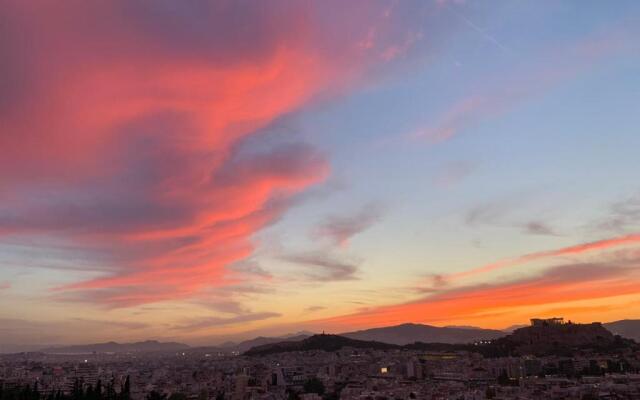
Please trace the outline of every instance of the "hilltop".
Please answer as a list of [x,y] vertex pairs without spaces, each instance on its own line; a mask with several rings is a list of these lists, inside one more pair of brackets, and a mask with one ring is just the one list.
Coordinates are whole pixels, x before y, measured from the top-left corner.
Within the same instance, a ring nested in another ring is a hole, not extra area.
[[225,343],[219,346],[222,349],[228,351],[233,351],[244,352],[252,348],[264,345],[286,341],[289,342],[295,342],[303,340],[313,335],[313,333],[309,334],[305,333],[287,335],[276,337],[269,337],[259,336],[255,338],[243,341],[238,343],[230,342]]
[[245,352],[245,355],[252,356],[259,356],[285,352],[318,350],[327,352],[340,350],[345,347],[349,347],[363,349],[369,349],[388,350],[400,348],[400,346],[391,344],[372,341],[366,341],[353,339],[337,335],[323,334],[318,334],[299,341],[285,341],[277,343],[272,343],[254,347]]
[[632,340],[613,335],[599,323],[583,324],[565,323],[567,324],[532,326],[517,329],[511,334],[481,343],[452,343],[418,342],[401,345],[376,341],[360,340],[338,335],[315,335],[300,341],[285,341],[253,347],[243,354],[250,356],[259,356],[285,352],[314,350],[329,351],[335,351],[345,347],[385,350],[401,349],[431,351],[466,351],[480,353],[487,357],[496,357],[530,355],[542,356],[549,355],[569,356],[577,352],[585,351],[603,354],[615,353],[627,349],[637,349],[638,345]]
[[585,351],[597,353],[611,353],[627,348],[634,348],[638,346],[633,340],[614,335],[600,323],[596,322],[588,324],[578,324],[570,323],[532,326],[516,329],[512,334],[495,340],[486,345],[478,346],[478,351],[488,356],[503,356],[534,355],[538,356],[553,355],[572,355],[576,352]]
[[459,344],[465,344],[480,341],[492,340],[507,335],[503,331],[470,327],[439,327],[421,324],[408,323],[395,326],[376,328],[340,334],[342,336],[354,339],[371,341],[375,341],[399,345],[405,345],[417,342],[432,343]]

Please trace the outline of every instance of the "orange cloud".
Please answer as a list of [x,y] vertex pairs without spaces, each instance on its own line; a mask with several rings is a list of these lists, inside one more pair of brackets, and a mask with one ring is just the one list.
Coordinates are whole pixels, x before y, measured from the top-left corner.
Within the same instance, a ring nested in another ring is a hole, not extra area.
[[621,261],[617,263],[574,264],[554,267],[537,276],[504,283],[468,286],[440,291],[418,300],[403,304],[378,307],[363,312],[317,321],[310,321],[311,326],[329,327],[337,331],[365,327],[388,325],[410,321],[423,323],[473,320],[485,316],[485,325],[495,316],[501,315],[505,310],[582,300],[605,299],[611,297],[638,293],[640,289],[640,277],[637,271],[638,259],[630,261]]

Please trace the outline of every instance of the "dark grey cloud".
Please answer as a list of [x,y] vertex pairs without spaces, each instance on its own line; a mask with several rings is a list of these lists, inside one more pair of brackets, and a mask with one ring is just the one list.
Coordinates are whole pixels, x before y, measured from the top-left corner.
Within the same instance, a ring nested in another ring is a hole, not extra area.
[[135,321],[123,321],[107,320],[103,320],[80,318],[73,318],[72,320],[78,322],[82,324],[99,326],[106,327],[104,326],[112,327],[116,327],[130,330],[134,330],[147,328],[150,326],[149,324]]
[[345,245],[354,236],[368,229],[382,218],[383,212],[383,208],[377,204],[369,204],[356,213],[351,215],[333,215],[328,217],[317,226],[314,230],[313,235],[317,237],[327,238],[337,245]]
[[543,235],[556,236],[557,234],[547,223],[540,221],[530,221],[524,225],[524,232],[529,234],[538,235]]
[[342,281],[358,279],[356,275],[358,268],[357,264],[337,259],[323,251],[311,251],[311,252],[291,254],[281,257],[282,260],[304,267],[303,275],[307,279],[319,282]]
[[200,304],[212,310],[224,313],[240,315],[246,312],[246,310],[240,302],[232,300],[213,300],[211,301],[204,301],[200,302]]
[[595,230],[607,230],[621,233],[635,231],[640,229],[640,192],[638,194],[617,202],[611,204],[608,210],[607,215],[595,224]]
[[464,217],[465,224],[472,227],[485,225],[503,228],[514,228],[520,230],[525,234],[559,236],[552,224],[541,217],[534,219],[530,219],[524,206],[529,200],[516,195],[515,197],[496,200],[478,205],[468,210]]
[[492,203],[481,204],[470,209],[465,215],[464,220],[466,224],[472,226],[488,224],[494,224],[502,219],[507,213],[511,206],[510,204],[506,204],[502,202],[490,202]]
[[181,330],[194,330],[233,325],[243,323],[258,321],[279,317],[282,314],[275,312],[252,312],[230,317],[221,317],[217,316],[195,319],[189,321],[182,325],[176,326],[172,329]]
[[257,276],[263,278],[270,278],[273,276],[268,271],[261,267],[259,263],[255,261],[249,260],[238,262],[230,265],[226,268],[238,273]]

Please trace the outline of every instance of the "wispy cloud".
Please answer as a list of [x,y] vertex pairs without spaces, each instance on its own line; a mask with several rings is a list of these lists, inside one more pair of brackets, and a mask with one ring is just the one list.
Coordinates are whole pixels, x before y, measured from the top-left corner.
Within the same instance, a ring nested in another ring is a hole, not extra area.
[[532,219],[528,214],[524,212],[526,203],[531,202],[531,196],[524,198],[524,196],[512,196],[512,197],[496,200],[477,205],[468,210],[464,216],[464,220],[465,224],[471,227],[477,227],[486,225],[496,227],[517,229],[526,234],[531,235],[536,235],[559,236],[551,223],[545,220],[544,213],[538,212],[538,219]]
[[343,281],[358,279],[356,275],[358,268],[356,264],[340,260],[322,251],[312,251],[314,252],[299,253],[282,256],[282,260],[304,267],[303,274],[305,278],[317,282]]
[[227,268],[241,274],[249,275],[267,279],[271,278],[273,276],[268,271],[261,267],[259,263],[255,261],[248,260],[245,260],[232,264]]
[[314,237],[327,238],[337,245],[346,246],[351,238],[360,233],[368,229],[381,219],[383,214],[383,209],[380,205],[374,204],[369,204],[356,213],[351,215],[333,215],[328,217],[317,226],[313,232]]
[[95,319],[77,318],[73,318],[73,321],[77,321],[79,323],[89,325],[93,325],[101,327],[113,327],[125,329],[130,330],[135,330],[147,328],[150,326],[148,323],[139,322],[135,321],[117,320],[103,320]]
[[576,255],[591,252],[600,251],[623,246],[635,246],[640,245],[640,234],[635,234],[585,243],[553,250],[542,251],[523,255],[518,257],[502,260],[469,270],[451,274],[445,277],[448,280],[455,280],[469,277],[509,267],[525,264],[531,262],[554,257]]
[[478,205],[469,210],[464,217],[464,221],[467,225],[472,226],[490,224],[492,225],[502,221],[502,220],[514,206],[512,200],[507,201],[496,201]]
[[613,203],[609,208],[607,216],[603,218],[595,224],[594,229],[598,231],[606,230],[609,231],[613,231],[622,233],[632,231],[636,231],[640,230],[640,193],[623,200]]
[[305,307],[305,312],[311,313],[324,310],[328,307],[322,306],[310,306],[306,308]]
[[245,307],[243,307],[241,303],[237,301],[231,300],[213,300],[209,301],[203,301],[199,303],[212,310],[228,314],[234,314],[239,315],[244,313],[247,311]]
[[244,323],[259,321],[273,318],[280,317],[281,313],[271,312],[256,312],[254,313],[250,313],[229,317],[210,317],[194,319],[184,324],[173,327],[176,330],[198,330],[218,327],[222,327]]
[[536,235],[540,235],[557,236],[557,233],[547,223],[540,221],[530,221],[524,225],[524,232],[530,234]]

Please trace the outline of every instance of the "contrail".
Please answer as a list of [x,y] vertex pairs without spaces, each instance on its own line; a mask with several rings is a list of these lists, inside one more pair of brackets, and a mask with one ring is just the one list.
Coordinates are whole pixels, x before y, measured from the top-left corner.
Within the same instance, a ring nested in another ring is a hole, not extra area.
[[480,34],[486,39],[498,47],[503,51],[510,52],[510,49],[505,46],[500,42],[493,36],[488,33],[483,29],[477,25],[472,21],[451,7],[447,7],[450,11],[464,22],[471,28]]

